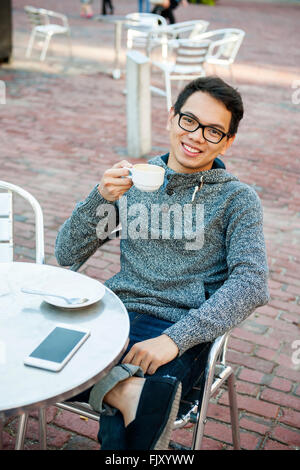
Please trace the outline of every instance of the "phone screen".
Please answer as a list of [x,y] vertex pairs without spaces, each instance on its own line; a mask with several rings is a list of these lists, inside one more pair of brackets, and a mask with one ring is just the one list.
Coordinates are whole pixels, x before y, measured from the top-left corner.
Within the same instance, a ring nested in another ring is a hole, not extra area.
[[41,359],[58,363],[61,363],[77,344],[86,334],[86,332],[78,331],[60,327],[56,327],[35,350],[31,353],[29,357]]

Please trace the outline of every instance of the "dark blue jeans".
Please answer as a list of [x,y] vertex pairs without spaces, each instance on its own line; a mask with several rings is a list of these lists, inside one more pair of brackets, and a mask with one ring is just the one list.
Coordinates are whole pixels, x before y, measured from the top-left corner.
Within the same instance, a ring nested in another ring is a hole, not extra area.
[[[179,357],[177,357],[170,362],[158,368],[156,372],[151,376],[162,376],[167,375],[175,377],[182,383],[182,398],[186,398],[193,386],[197,381],[201,375],[205,367],[211,343],[202,343],[191,348]],[[144,314],[138,314],[134,312],[129,312],[130,324],[129,344],[120,361],[135,343],[159,336],[173,323]],[[102,450],[125,450],[126,448],[124,423],[122,414],[118,411],[114,416],[109,416],[105,415],[101,416],[101,425],[99,430],[98,437]],[[88,402],[90,389],[72,398],[72,400]],[[150,377],[146,373],[145,378]]]

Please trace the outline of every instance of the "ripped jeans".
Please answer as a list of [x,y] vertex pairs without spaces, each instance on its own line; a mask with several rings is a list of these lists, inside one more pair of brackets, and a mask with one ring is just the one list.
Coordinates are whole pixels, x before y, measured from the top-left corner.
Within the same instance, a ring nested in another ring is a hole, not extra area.
[[[189,349],[179,357],[177,357],[170,362],[158,368],[156,372],[151,376],[162,376],[167,375],[175,377],[182,383],[182,398],[186,397],[203,371],[206,365],[209,348],[211,343],[202,343]],[[119,410],[114,409],[104,404],[105,409],[101,417],[101,422],[98,437],[102,450],[126,450],[125,435],[125,429],[122,415]],[[121,362],[123,358],[135,343],[159,336],[163,333],[163,331],[173,324],[168,321],[144,314],[140,314],[133,312],[128,312],[130,320],[130,325],[129,344],[120,361]],[[88,402],[90,397],[91,388],[70,399],[70,401]],[[147,379],[148,373],[143,376]],[[105,376],[103,380],[107,380]],[[117,368],[112,368],[117,371]]]

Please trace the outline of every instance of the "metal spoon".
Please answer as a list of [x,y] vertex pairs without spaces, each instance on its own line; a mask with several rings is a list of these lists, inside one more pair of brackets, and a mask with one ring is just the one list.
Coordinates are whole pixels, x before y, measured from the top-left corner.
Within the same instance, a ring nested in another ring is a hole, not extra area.
[[82,304],[88,301],[90,299],[86,298],[69,298],[59,295],[48,293],[40,291],[21,288],[21,292],[31,294],[40,295],[46,297],[50,296],[63,299],[68,305],[77,305]]

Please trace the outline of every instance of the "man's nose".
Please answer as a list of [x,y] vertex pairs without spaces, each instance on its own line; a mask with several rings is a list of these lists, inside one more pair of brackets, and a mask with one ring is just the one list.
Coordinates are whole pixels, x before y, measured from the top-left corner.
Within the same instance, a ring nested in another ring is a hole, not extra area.
[[201,143],[205,143],[205,138],[204,140],[203,132],[202,128],[200,128],[195,131],[191,133],[190,132],[190,137],[193,141]]

